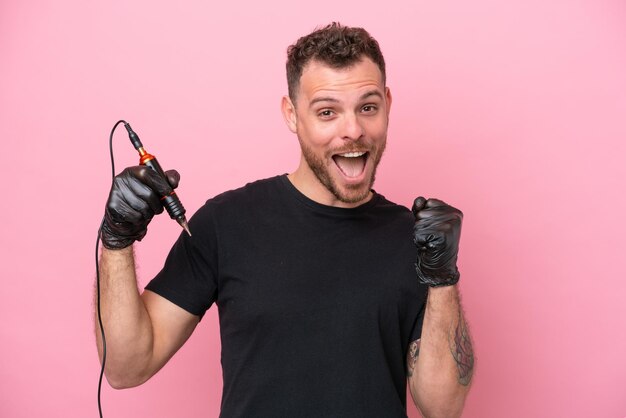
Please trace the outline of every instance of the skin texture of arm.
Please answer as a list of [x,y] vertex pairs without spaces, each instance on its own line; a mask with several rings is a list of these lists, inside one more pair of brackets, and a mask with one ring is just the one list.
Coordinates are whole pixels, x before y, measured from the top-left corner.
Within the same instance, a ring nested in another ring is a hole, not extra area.
[[[100,261],[101,310],[105,333],[107,349],[107,357],[105,369],[105,375],[110,385],[114,388],[119,389],[137,386],[148,380],[167,362],[189,337],[199,322],[199,318],[189,313],[153,292],[147,291],[140,295],[137,285],[132,246],[119,250],[103,249]],[[95,317],[96,331],[96,340],[99,356],[102,362],[102,342],[96,313]]]
[[425,313],[421,339],[411,343],[407,359],[407,368],[409,387],[415,404],[425,418],[452,417],[460,417],[466,397],[469,390],[474,368],[474,358],[469,329],[465,321],[461,306],[457,286],[447,286],[446,287],[430,288]]

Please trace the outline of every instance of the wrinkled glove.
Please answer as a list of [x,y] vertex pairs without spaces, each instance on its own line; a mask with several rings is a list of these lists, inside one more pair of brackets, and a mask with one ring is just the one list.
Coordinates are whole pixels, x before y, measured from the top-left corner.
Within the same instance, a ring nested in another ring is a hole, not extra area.
[[419,281],[424,284],[434,287],[454,285],[458,282],[460,275],[456,265],[460,238],[463,213],[457,209],[437,199],[427,199],[419,196],[413,203],[412,211],[416,219],[414,227],[414,242],[418,250],[416,265],[416,270]]
[[127,168],[115,177],[111,189],[106,206],[101,235],[103,246],[109,249],[120,249],[130,246],[135,240],[139,241],[146,235],[147,226],[155,214],[161,214],[164,208],[159,197],[170,194],[173,188],[177,188],[180,176],[175,170],[166,171],[167,182],[160,177],[155,171],[145,166],[134,166]]

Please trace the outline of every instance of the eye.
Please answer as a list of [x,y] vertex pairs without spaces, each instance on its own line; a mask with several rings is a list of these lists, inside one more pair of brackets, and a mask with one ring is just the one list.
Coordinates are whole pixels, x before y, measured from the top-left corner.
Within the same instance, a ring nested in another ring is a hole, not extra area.
[[372,104],[367,104],[362,107],[361,110],[364,113],[369,113],[367,114],[375,113],[378,109],[378,107],[376,105]]
[[318,116],[323,119],[329,119],[333,117],[334,115],[334,111],[330,109],[322,109],[322,110],[318,112]]

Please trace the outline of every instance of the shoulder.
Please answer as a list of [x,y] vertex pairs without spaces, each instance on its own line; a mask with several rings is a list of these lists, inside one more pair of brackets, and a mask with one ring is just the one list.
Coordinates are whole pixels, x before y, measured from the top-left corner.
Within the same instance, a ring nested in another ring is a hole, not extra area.
[[270,178],[257,180],[249,183],[241,187],[223,192],[207,200],[203,206],[199,209],[194,216],[207,220],[207,218],[229,218],[235,216],[241,216],[251,212],[256,208],[269,205],[272,201],[283,189],[281,186],[281,176],[276,176]]
[[411,210],[404,206],[393,202],[387,199],[382,195],[376,192],[375,196],[376,202],[373,209],[382,215],[391,217],[411,222],[414,222],[414,218]]
[[282,176],[277,176],[269,178],[257,180],[249,183],[239,188],[223,192],[212,198],[207,201],[206,205],[222,206],[253,201],[257,201],[259,199],[264,200],[273,194],[280,192],[281,188],[280,186]]

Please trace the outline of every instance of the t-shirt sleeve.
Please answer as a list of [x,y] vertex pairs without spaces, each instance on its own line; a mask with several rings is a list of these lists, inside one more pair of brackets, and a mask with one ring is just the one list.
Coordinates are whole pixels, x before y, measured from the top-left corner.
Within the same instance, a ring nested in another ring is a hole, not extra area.
[[216,233],[211,210],[205,205],[189,220],[189,225],[192,236],[190,237],[186,232],[182,232],[170,251],[163,268],[145,288],[156,293],[194,315],[202,317],[216,299],[217,295],[217,244]]
[[426,303],[424,302],[420,310],[416,319],[416,321],[411,334],[410,342],[412,342],[421,338],[422,329],[423,325],[425,311]]

